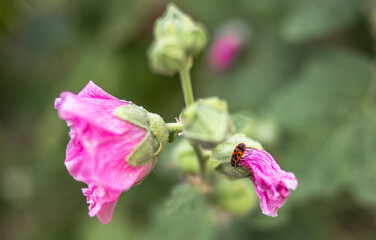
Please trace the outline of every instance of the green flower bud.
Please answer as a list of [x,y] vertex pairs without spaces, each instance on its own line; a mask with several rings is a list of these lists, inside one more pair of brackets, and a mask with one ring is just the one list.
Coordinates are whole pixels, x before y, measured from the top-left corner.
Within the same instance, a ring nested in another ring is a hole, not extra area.
[[263,149],[260,143],[248,138],[243,134],[235,134],[224,142],[218,146],[213,150],[213,156],[211,160],[214,166],[216,171],[230,178],[241,178],[248,177],[252,174],[248,170],[239,165],[237,170],[230,164],[231,156],[233,152],[235,147],[240,143],[245,143],[246,147],[258,149]]
[[199,144],[204,148],[209,149],[213,148],[230,136],[231,136],[232,124],[230,117],[227,111],[227,105],[226,101],[214,97],[210,98],[197,100],[194,104],[187,107],[183,112],[182,118],[183,128],[183,132],[184,136],[190,140]]
[[208,40],[206,31],[203,25],[199,24],[200,23],[195,23],[195,24],[192,28],[185,30],[182,37],[183,41],[183,44],[185,48],[189,53],[194,55],[199,53],[203,50],[206,45]]
[[205,28],[202,24],[193,21],[190,16],[184,13],[173,4],[169,4],[164,15],[157,20],[154,27],[154,41],[149,54],[149,58],[152,67],[156,72],[164,74],[171,75],[176,72],[176,69],[180,70],[185,66],[186,60],[186,56],[196,54],[203,50],[203,49],[207,43],[207,34]]
[[122,119],[135,125],[145,129],[147,133],[143,140],[138,145],[128,157],[127,160],[128,163],[134,166],[143,165],[151,161],[155,163],[157,158],[163,149],[167,142],[169,134],[166,125],[164,121],[159,115],[152,113],[147,112],[144,108],[133,104],[128,104],[115,109],[114,115]]
[[172,3],[168,4],[167,9],[164,15],[158,19],[157,20],[154,29],[154,36],[156,39],[161,38],[168,36],[173,36],[177,37],[180,36],[185,29],[189,29],[193,27],[195,23],[194,22],[190,17],[190,16],[182,12],[175,4]]
[[166,75],[172,75],[184,68],[187,63],[187,57],[185,52],[179,41],[176,37],[171,36],[158,39],[152,44],[149,50],[148,55],[150,66],[155,72]]
[[252,183],[248,179],[230,180],[218,178],[214,187],[213,193],[216,201],[221,208],[234,214],[234,215],[241,216],[245,215],[250,212],[253,208],[257,206],[258,199],[251,189],[253,188]]

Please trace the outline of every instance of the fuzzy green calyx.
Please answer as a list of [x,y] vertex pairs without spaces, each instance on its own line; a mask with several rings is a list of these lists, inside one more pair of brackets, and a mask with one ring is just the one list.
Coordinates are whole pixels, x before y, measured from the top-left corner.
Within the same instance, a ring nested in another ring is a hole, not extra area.
[[213,98],[201,99],[199,100],[185,109],[182,116],[183,127],[183,131],[184,135],[191,141],[195,142],[202,146],[203,148],[210,149],[215,147],[222,142],[227,138],[231,136],[232,124],[230,117],[227,110],[227,105],[226,101],[218,99],[217,97],[211,97]]
[[236,146],[240,143],[245,143],[247,148],[262,149],[262,145],[258,142],[246,137],[245,134],[235,134],[229,138],[224,142],[216,147],[213,151],[213,155],[211,160],[214,167],[216,171],[228,177],[233,179],[238,178],[242,178],[251,176],[253,174],[246,169],[239,165],[237,170],[230,164],[231,156]]
[[133,151],[127,158],[127,161],[130,165],[135,166],[143,165],[148,163],[151,161],[155,161],[163,149],[167,142],[169,134],[165,123],[161,117],[156,114],[147,112],[144,108],[132,104],[119,107],[114,111],[114,115],[119,118],[140,127],[145,129],[147,132],[146,136],[143,139]]

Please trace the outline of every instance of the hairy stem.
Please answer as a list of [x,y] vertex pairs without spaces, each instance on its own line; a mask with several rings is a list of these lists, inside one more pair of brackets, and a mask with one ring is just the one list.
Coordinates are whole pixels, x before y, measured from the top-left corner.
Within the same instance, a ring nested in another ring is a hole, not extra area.
[[182,123],[176,122],[178,123],[167,123],[166,125],[169,133],[170,132],[181,132],[183,131],[183,127]]

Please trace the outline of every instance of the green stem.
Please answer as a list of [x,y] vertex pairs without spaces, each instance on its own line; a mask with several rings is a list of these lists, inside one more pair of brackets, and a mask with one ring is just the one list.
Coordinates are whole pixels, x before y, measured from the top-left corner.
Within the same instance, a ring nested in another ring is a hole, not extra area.
[[183,131],[183,127],[182,123],[167,123],[166,125],[169,133],[172,132],[181,132]]
[[[194,103],[194,99],[191,82],[190,74],[190,70],[193,64],[192,57],[189,57],[187,65],[180,71],[179,72],[180,79],[184,97],[186,107],[187,107]],[[190,142],[194,150],[198,160],[200,169],[200,175],[202,182],[206,182],[206,162],[207,158],[205,156],[203,151],[198,144]]]
[[192,146],[194,150],[196,155],[199,162],[200,177],[201,177],[202,182],[205,182],[206,180],[206,162],[207,158],[205,157],[204,153],[198,144],[194,143],[191,143]]
[[194,103],[194,98],[191,83],[190,73],[190,69],[192,66],[192,58],[190,57],[186,66],[180,72],[179,70],[180,79],[184,97],[185,103],[185,104],[187,107],[192,104]]

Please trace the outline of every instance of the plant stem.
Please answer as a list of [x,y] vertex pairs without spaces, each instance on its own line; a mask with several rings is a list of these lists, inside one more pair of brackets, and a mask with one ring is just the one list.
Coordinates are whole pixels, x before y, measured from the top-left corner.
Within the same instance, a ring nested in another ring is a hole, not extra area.
[[185,102],[185,104],[187,107],[192,104],[194,103],[194,98],[191,83],[190,73],[190,69],[192,66],[192,58],[191,56],[188,60],[187,65],[180,71],[179,72],[181,84]]
[[205,182],[206,180],[206,162],[207,158],[205,157],[203,152],[199,145],[195,143],[191,143],[192,146],[194,150],[196,155],[199,162],[199,167],[200,175],[202,182]]
[[[181,84],[185,102],[186,107],[187,107],[194,103],[194,99],[191,82],[190,74],[190,70],[193,64],[192,57],[189,57],[187,64],[179,73]],[[201,181],[204,182],[206,181],[206,162],[207,158],[205,156],[203,151],[198,144],[190,142],[194,150],[198,160],[199,164],[200,173]]]
[[170,132],[181,132],[183,131],[183,127],[182,123],[176,122],[178,123],[167,123],[166,125],[169,133]]

